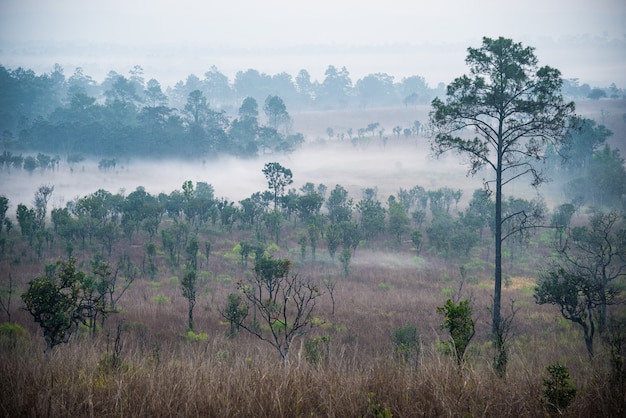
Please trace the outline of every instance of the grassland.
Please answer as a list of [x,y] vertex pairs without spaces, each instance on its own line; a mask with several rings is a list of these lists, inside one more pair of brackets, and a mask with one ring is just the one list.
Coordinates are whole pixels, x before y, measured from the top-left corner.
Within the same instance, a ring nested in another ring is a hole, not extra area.
[[[22,308],[19,296],[32,278],[43,273],[45,265],[66,255],[60,242],[50,243],[39,258],[14,228],[8,241],[12,243],[0,260],[0,276],[5,290],[14,282],[9,319],[24,328],[25,334],[10,334],[5,330],[0,336],[0,415],[7,417],[125,417],[190,416],[211,417],[360,417],[392,415],[396,417],[535,417],[548,415],[543,395],[547,365],[566,365],[578,392],[564,415],[575,417],[613,417],[624,411],[626,396],[622,388],[611,387],[609,352],[598,338],[596,357],[589,361],[580,329],[561,318],[556,307],[535,305],[532,292],[538,270],[547,264],[550,253],[551,232],[539,231],[523,249],[505,260],[506,286],[503,290],[504,314],[512,302],[518,310],[513,323],[508,369],[505,377],[498,377],[491,367],[494,351],[489,338],[493,267],[488,233],[467,259],[447,259],[428,251],[417,252],[409,241],[398,245],[386,235],[355,250],[349,276],[344,276],[339,262],[331,260],[322,244],[313,263],[309,250],[302,261],[298,241],[300,226],[285,221],[279,242],[272,249],[273,256],[291,259],[298,274],[318,280],[336,280],[334,316],[328,293],[315,309],[316,326],[297,340],[284,367],[275,348],[244,332],[233,338],[227,337],[228,326],[218,312],[240,279],[250,275],[250,266],[243,268],[234,249],[239,242],[250,238],[252,231],[236,228],[231,232],[207,224],[199,231],[199,242],[212,242],[210,258],[199,252],[199,293],[195,314],[197,335],[187,335],[187,304],[180,289],[181,267],[168,265],[165,252],[156,239],[159,270],[155,280],[143,274],[120,300],[120,312],[112,315],[94,337],[82,329],[71,342],[57,347],[46,357],[40,329]],[[477,333],[470,346],[462,369],[440,347],[450,338],[440,327],[443,318],[435,310],[459,289],[461,264],[469,270],[460,295],[472,301]],[[406,324],[414,324],[420,332],[420,353],[416,362],[402,362],[395,357],[390,332]],[[122,254],[128,254],[139,267],[145,263],[146,234],[140,233],[119,241],[109,259],[113,262]],[[304,342],[319,336],[328,337],[328,349],[319,361],[310,361]],[[74,251],[84,270],[88,270],[90,257],[103,250],[96,241]],[[411,116],[385,112],[385,122],[391,126]],[[377,119],[374,113],[359,116],[350,126]],[[341,127],[328,119],[328,126]],[[298,123],[307,124],[304,114]],[[612,122],[618,130],[619,119]]]

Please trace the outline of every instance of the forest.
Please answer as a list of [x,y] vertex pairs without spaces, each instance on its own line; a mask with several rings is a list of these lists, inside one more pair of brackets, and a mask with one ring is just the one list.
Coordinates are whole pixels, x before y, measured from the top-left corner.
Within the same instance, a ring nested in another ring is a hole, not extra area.
[[[447,86],[428,87],[419,75],[394,83],[392,76],[376,73],[352,83],[347,70],[329,66],[323,82],[311,81],[305,69],[296,76],[240,72],[232,83],[214,67],[201,79],[193,75],[164,91],[155,79],[144,82],[141,66],[133,67],[128,77],[112,72],[100,85],[79,69],[67,79],[58,65],[50,74],[0,67],[2,150],[0,162],[0,367],[3,382],[0,410],[3,416],[356,416],[362,417],[463,416],[620,416],[626,412],[626,170],[622,154],[626,127],[625,93],[614,86],[602,89],[559,78],[558,70],[534,66],[532,51],[508,40],[484,38],[482,48],[469,49],[468,66],[509,47],[512,66],[537,71],[504,86],[517,100],[506,100],[505,135],[489,130],[494,99],[483,78],[460,77]],[[103,179],[117,178],[140,160],[152,160],[164,170],[169,158],[181,165],[216,162],[225,156],[246,160],[262,188],[233,199],[211,179],[184,179],[176,188],[155,193],[149,176],[138,176],[132,188],[116,190],[95,181],[91,192],[55,199],[63,185],[95,171]],[[299,175],[298,161],[326,159],[336,154],[346,167],[360,164],[373,175],[359,182],[335,172]],[[388,155],[439,155],[439,162],[409,172],[399,165],[386,172],[380,162]],[[27,201],[2,191],[35,188]],[[490,147],[500,141],[506,151],[497,163]]]
[[[13,153],[3,156],[2,164],[20,164],[20,153],[36,150],[72,162],[80,158],[117,159],[136,157],[161,158],[165,157],[208,158],[224,155],[247,157],[261,154],[294,150],[304,142],[304,135],[293,130],[290,112],[322,110],[412,107],[429,104],[432,99],[445,93],[445,86],[429,87],[422,76],[409,76],[396,83],[393,76],[385,73],[370,74],[353,82],[347,69],[328,66],[323,81],[313,80],[305,68],[294,77],[286,73],[270,75],[251,69],[238,72],[232,81],[213,66],[202,79],[192,73],[172,87],[164,88],[154,77],[146,81],[141,66],[135,65],[126,76],[111,70],[100,84],[78,67],[71,76],[66,76],[62,67],[56,64],[51,72],[37,75],[31,70],[22,68],[10,69],[0,65],[0,126],[2,149]],[[625,93],[614,85],[604,88],[590,87],[575,80],[564,80],[563,94],[574,99],[623,98]],[[376,133],[382,137],[411,135],[420,129],[420,125],[392,126],[385,132],[375,122],[336,134],[349,141]],[[335,135],[331,127],[326,127],[331,138]],[[58,163],[45,160],[37,163]],[[34,166],[30,160],[26,168]]]

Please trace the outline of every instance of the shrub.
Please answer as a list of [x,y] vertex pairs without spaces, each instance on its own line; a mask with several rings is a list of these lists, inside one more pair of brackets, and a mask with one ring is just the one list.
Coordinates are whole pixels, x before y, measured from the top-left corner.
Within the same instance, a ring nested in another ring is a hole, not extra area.
[[171,302],[170,298],[164,295],[160,294],[159,294],[155,296],[150,300],[160,305],[163,305],[168,304]]
[[441,329],[448,329],[452,340],[450,343],[454,346],[450,351],[455,353],[456,359],[459,366],[462,364],[465,351],[475,333],[474,324],[472,317],[472,308],[468,300],[462,300],[457,304],[449,298],[444,306],[437,307],[437,312],[444,315],[444,321],[441,325]]
[[183,334],[183,337],[185,341],[190,343],[197,342],[203,342],[208,340],[208,334],[206,333],[196,333],[192,330],[188,330],[187,333]]
[[384,407],[379,403],[375,401],[374,396],[375,396],[373,392],[368,392],[368,409],[367,413],[364,417],[381,418],[392,418],[393,414],[391,412],[388,407]]
[[394,329],[391,334],[391,338],[393,345],[394,355],[403,363],[416,363],[420,352],[420,337],[416,326],[412,324],[408,324]]
[[378,289],[382,291],[389,291],[393,289],[393,285],[387,282],[382,282],[378,284]]
[[304,351],[305,359],[312,364],[317,365],[324,361],[328,360],[330,346],[331,336],[321,336],[308,339],[304,342]]
[[576,390],[570,379],[570,376],[567,367],[562,365],[550,365],[546,368],[550,376],[548,379],[544,379],[543,384],[544,386],[543,397],[546,408],[551,412],[561,414],[567,407],[576,395]]
[[23,343],[26,341],[27,333],[23,327],[16,323],[7,322],[7,323],[0,324],[0,346],[3,347],[14,348],[18,345]]

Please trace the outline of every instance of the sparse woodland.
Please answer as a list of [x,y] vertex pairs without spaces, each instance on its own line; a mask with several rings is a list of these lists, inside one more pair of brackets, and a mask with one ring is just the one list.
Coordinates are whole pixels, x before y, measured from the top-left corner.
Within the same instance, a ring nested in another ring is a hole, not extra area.
[[[624,101],[616,97],[605,102],[586,102],[568,135],[568,162],[562,162],[557,152],[547,154],[545,172],[560,179],[548,188],[548,199],[529,191],[521,184],[503,197],[502,291],[499,341],[493,341],[492,324],[494,277],[494,201],[477,176],[471,188],[415,182],[410,189],[379,182],[356,191],[343,188],[341,177],[323,184],[314,179],[297,179],[300,188],[293,187],[295,170],[272,148],[275,159],[257,171],[268,185],[245,199],[232,201],[208,179],[196,182],[187,180],[169,193],[152,194],[139,184],[123,193],[96,184],[92,193],[67,200],[64,206],[51,205],[55,185],[43,182],[30,201],[15,202],[0,194],[0,414],[7,417],[47,416],[374,417],[429,417],[442,416],[535,417],[540,416],[615,417],[626,414],[626,170],[620,147],[624,138]],[[305,126],[306,139],[330,146],[344,138],[342,152],[401,150],[427,141],[420,129],[406,132],[394,121],[371,122],[374,110],[328,111],[292,115],[294,125]],[[0,183],[28,181],[34,170],[65,170],[80,177],[79,165],[99,165],[93,159],[61,160],[41,168],[46,155],[39,152],[33,170],[2,160]],[[283,113],[280,104],[265,104],[277,109],[267,126],[278,131]],[[99,169],[114,176],[117,159],[101,158]],[[238,110],[239,130],[256,106]],[[193,103],[202,104],[202,97],[190,98],[186,117],[194,118]],[[360,121],[346,129],[349,118]],[[216,124],[218,113],[208,114]]]

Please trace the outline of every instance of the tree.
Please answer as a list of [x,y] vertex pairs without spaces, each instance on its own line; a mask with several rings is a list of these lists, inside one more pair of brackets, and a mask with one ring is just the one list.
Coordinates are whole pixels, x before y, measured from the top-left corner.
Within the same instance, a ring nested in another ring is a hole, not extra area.
[[357,94],[360,101],[360,105],[365,108],[370,104],[375,104],[386,105],[390,103],[390,100],[394,98],[393,81],[394,77],[384,73],[376,73],[374,74],[370,74],[357,81],[355,88]]
[[360,224],[364,239],[369,240],[374,238],[379,234],[383,232],[385,225],[385,214],[386,212],[379,201],[372,198],[361,199],[356,205],[356,209],[360,214]]
[[147,105],[154,108],[163,107],[167,105],[168,98],[162,91],[160,83],[154,79],[150,79],[147,83],[146,89],[144,93],[146,100]]
[[41,230],[45,230],[45,221],[47,213],[47,206],[51,195],[54,190],[54,186],[47,185],[43,185],[39,187],[35,193],[34,200],[33,202],[35,206],[36,220],[37,228]]
[[600,323],[603,328],[606,323],[606,303],[603,299],[611,283],[626,276],[626,227],[623,216],[614,211],[606,213],[600,211],[592,215],[588,226],[579,226],[572,228],[569,238],[559,252],[564,262],[573,267],[587,278],[597,284],[601,296],[600,313]]
[[472,307],[469,300],[462,300],[457,303],[448,298],[444,306],[437,307],[437,312],[444,315],[444,321],[441,325],[441,329],[448,329],[452,340],[451,343],[452,349],[459,366],[462,365],[466,349],[475,333],[474,324],[472,317]]
[[557,265],[542,273],[535,290],[534,296],[537,304],[550,304],[558,306],[562,316],[566,319],[580,325],[583,331],[584,339],[590,360],[594,356],[593,341],[598,320],[594,317],[594,313],[601,303],[601,299],[612,300],[613,294],[602,294],[598,285],[589,280],[582,274],[574,270],[571,271]]
[[195,90],[190,92],[188,96],[186,106],[185,104],[184,110],[191,118],[191,122],[198,124],[203,122],[210,111],[209,107],[207,103],[206,98],[203,93],[199,90]]
[[279,162],[273,162],[269,163],[266,163],[262,171],[268,182],[268,188],[272,191],[274,200],[274,209],[277,209],[278,205],[278,199],[284,195],[285,187],[293,183],[293,175],[291,170],[284,167]]
[[583,176],[588,176],[591,159],[594,153],[600,147],[605,144],[608,138],[612,136],[612,132],[603,125],[597,125],[595,120],[580,117],[576,117],[571,120],[571,126],[567,133],[570,139],[558,152],[564,159],[563,164],[566,169]]
[[331,223],[337,223],[345,221],[350,221],[352,216],[352,207],[354,203],[353,200],[348,198],[348,193],[346,189],[337,184],[331,192],[329,197],[326,202],[326,204],[328,211],[328,216]]
[[32,245],[33,236],[36,230],[36,213],[33,208],[29,208],[25,205],[20,203],[17,207],[16,215],[18,223],[19,224],[22,236],[29,238],[29,244]]
[[80,324],[87,325],[88,318],[94,318],[97,313],[103,311],[103,307],[100,303],[90,296],[85,284],[86,275],[76,268],[76,259],[71,257],[65,262],[60,260],[55,264],[46,267],[46,274],[37,277],[29,282],[29,288],[21,295],[27,310],[42,329],[47,346],[45,352],[49,353],[52,348],[61,343],[67,343],[76,332]]
[[[547,179],[536,165],[536,161],[544,159],[547,145],[552,144],[556,150],[568,139],[564,134],[568,120],[574,111],[574,103],[565,103],[560,92],[562,84],[561,73],[556,69],[546,66],[538,68],[534,49],[505,38],[491,39],[484,36],[481,48],[469,48],[466,62],[470,68],[470,74],[455,79],[447,88],[447,98],[445,102],[438,98],[434,99],[429,117],[432,129],[431,148],[437,156],[450,150],[469,157],[469,172],[474,175],[487,166],[496,178],[485,182],[487,188],[492,182],[495,189],[495,268],[494,303],[492,315],[492,334],[496,333],[500,326],[501,310],[503,220],[502,207],[504,186],[525,175],[532,176],[532,186],[538,186]],[[473,131],[473,138],[467,135],[468,129]]]
[[234,337],[238,334],[241,323],[248,313],[248,306],[242,303],[243,302],[242,295],[235,293],[230,293],[227,297],[227,302],[226,307],[219,313],[230,322],[230,327],[228,337]]
[[[277,349],[285,366],[289,350],[295,338],[306,333],[308,328],[313,326],[313,312],[318,298],[322,295],[317,284],[310,280],[304,279],[291,271],[291,262],[286,259],[275,259],[270,256],[261,256],[255,261],[254,274],[250,278],[240,281],[237,286],[243,298],[246,308],[237,304],[237,313],[233,316],[228,308],[221,314],[230,321],[235,321],[235,327],[244,329],[262,340],[267,342]],[[254,317],[252,322],[246,321],[251,307],[254,311]],[[258,321],[262,322],[264,326],[259,326]]]
[[551,221],[551,226],[555,228],[555,238],[558,238],[558,245],[560,249],[563,244],[563,236],[564,232],[570,225],[571,219],[576,210],[575,206],[570,203],[562,204],[555,208]]
[[197,283],[197,274],[196,270],[187,270],[181,282],[182,294],[188,301],[188,327],[189,331],[194,331],[194,324],[193,311],[196,303]]
[[280,97],[271,95],[266,98],[263,110],[268,118],[269,126],[275,130],[278,130],[279,126],[289,122],[290,121],[290,117],[286,109],[286,107],[283,101]]
[[0,195],[0,233],[1,233],[9,206],[9,200],[6,196],[2,195]]
[[388,202],[389,206],[389,230],[392,235],[395,238],[396,244],[400,245],[402,241],[402,237],[407,230],[410,224],[410,220],[402,205],[395,200],[391,196]]
[[312,192],[302,195],[298,196],[296,200],[296,209],[299,215],[300,219],[304,222],[309,222],[311,218],[319,214],[321,208],[323,204],[324,200],[323,196],[316,192]]
[[612,149],[607,144],[603,149],[593,153],[589,174],[588,185],[593,197],[592,203],[612,207],[619,207],[623,205],[626,200],[626,169],[624,165],[624,159],[620,154],[619,149]]
[[325,72],[325,77],[319,89],[317,100],[324,104],[335,106],[333,107],[345,106],[347,102],[348,96],[352,87],[352,82],[349,76],[349,73],[346,67],[342,67],[340,71],[336,67],[329,65]]
[[558,257],[550,268],[542,274],[535,290],[535,299],[538,304],[552,304],[558,306],[564,318],[578,324],[582,327],[589,357],[593,357],[593,340],[596,329],[603,331],[607,323],[607,307],[618,302],[617,298],[621,292],[620,287],[615,281],[626,277],[626,229],[620,216],[615,212],[606,213],[598,212],[591,217],[589,226],[580,226],[572,228],[563,246],[558,250]]
[[186,260],[186,268],[185,275],[182,280],[181,283],[183,297],[187,298],[188,304],[188,327],[189,331],[194,331],[194,320],[193,313],[196,302],[197,286],[197,254],[199,249],[199,245],[197,240],[194,236],[188,243],[186,250],[187,255]]

